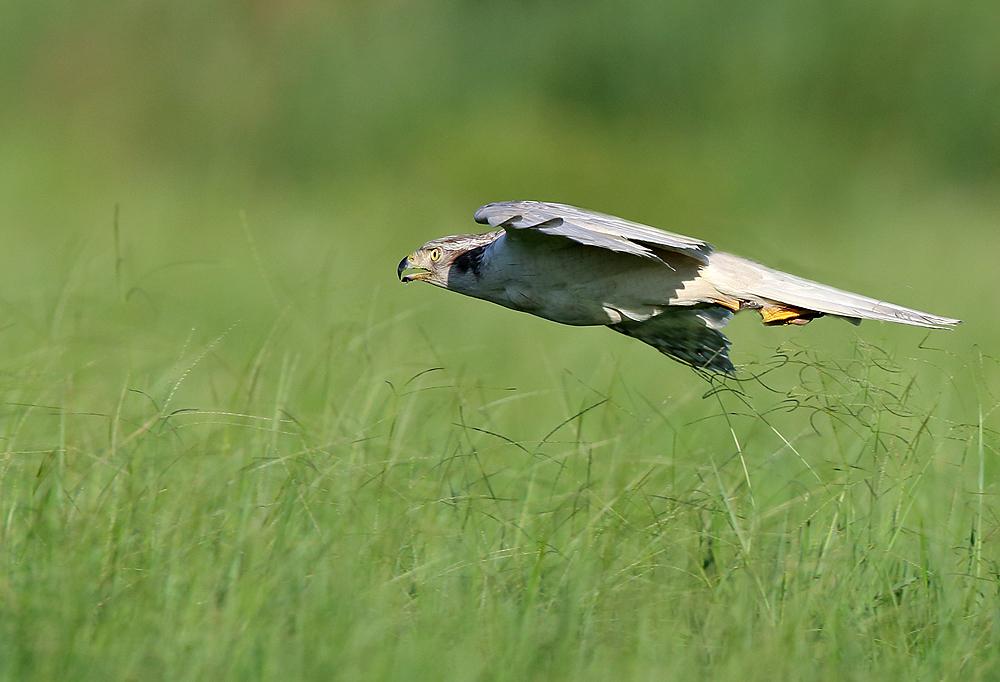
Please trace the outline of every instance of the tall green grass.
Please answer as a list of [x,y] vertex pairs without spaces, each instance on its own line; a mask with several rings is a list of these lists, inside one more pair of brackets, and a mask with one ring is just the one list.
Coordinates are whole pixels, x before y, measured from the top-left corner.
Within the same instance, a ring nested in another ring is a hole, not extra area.
[[[189,331],[146,321],[113,343],[102,337],[140,293],[128,286],[114,288],[106,251],[105,291],[88,294],[78,281],[49,303],[49,337],[29,349],[24,329],[7,328],[2,372],[3,458],[0,473],[0,675],[5,679],[687,679],[705,670],[718,679],[991,678],[1000,668],[996,646],[1000,579],[995,492],[997,362],[989,357],[958,358],[924,347],[918,365],[863,342],[842,360],[788,343],[763,360],[746,362],[739,380],[708,383],[637,345],[646,379],[610,355],[573,369],[554,366],[543,390],[489,384],[449,359],[449,340],[427,337],[425,352],[408,351],[417,329],[408,313],[364,323],[324,324],[295,311],[278,313],[266,334],[242,333],[241,324]],[[260,265],[248,254],[241,267],[260,276]]]

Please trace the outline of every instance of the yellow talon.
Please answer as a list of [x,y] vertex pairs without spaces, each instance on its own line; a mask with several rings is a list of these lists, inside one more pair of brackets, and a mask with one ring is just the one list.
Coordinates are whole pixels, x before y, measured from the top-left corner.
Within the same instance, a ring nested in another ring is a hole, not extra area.
[[763,307],[760,311],[764,324],[769,326],[793,324],[802,325],[806,324],[813,319],[823,315],[822,313],[800,309],[788,306],[775,305]]

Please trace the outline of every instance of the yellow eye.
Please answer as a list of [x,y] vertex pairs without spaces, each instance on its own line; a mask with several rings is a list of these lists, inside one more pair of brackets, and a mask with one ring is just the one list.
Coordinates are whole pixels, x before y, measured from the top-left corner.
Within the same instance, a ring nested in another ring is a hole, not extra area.
[[429,256],[432,262],[436,262],[440,260],[442,253],[441,248],[435,248],[431,250]]

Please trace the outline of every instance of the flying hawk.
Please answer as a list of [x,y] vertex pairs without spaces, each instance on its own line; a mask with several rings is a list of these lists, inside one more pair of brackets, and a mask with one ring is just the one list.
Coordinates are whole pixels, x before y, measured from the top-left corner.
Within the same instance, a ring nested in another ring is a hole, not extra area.
[[941,317],[848,292],[790,275],[741,257],[716,251],[709,243],[607,215],[561,204],[527,201],[489,203],[476,211],[475,220],[496,229],[482,234],[450,236],[430,241],[398,263],[398,276],[402,282],[421,281],[568,325],[603,325],[647,343],[669,357],[700,370],[730,374],[735,370],[727,354],[730,343],[721,331],[736,311],[757,309],[766,325],[805,324],[818,317],[833,315],[859,324],[862,319],[889,321],[937,329],[953,327],[961,320]]

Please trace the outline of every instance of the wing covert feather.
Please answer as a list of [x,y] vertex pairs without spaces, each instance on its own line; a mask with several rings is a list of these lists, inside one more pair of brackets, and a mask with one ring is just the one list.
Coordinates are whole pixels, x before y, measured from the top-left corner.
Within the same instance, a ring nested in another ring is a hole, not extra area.
[[681,253],[706,264],[714,248],[706,242],[612,216],[557,203],[526,201],[507,201],[484,205],[475,212],[475,220],[480,223],[503,229],[516,238],[518,230],[527,230],[567,238],[578,243],[658,260],[653,247]]

